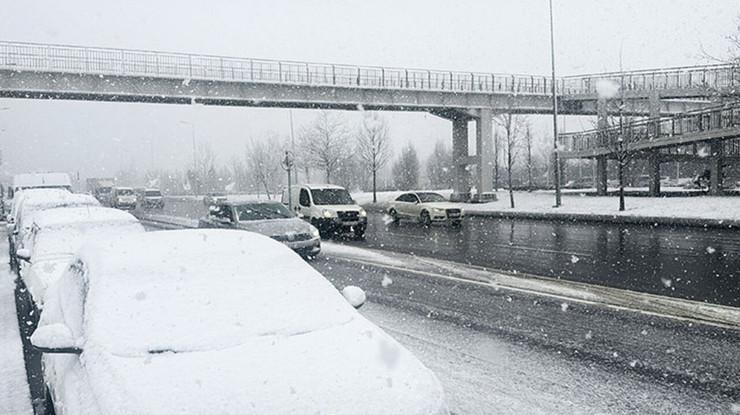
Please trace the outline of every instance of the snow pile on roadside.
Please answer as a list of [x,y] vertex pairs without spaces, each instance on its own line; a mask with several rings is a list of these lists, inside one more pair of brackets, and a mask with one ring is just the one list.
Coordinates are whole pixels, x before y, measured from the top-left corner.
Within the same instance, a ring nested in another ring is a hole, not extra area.
[[466,212],[512,212],[578,214],[606,215],[646,217],[687,218],[724,220],[740,220],[740,199],[733,197],[712,197],[714,196],[657,198],[647,197],[627,197],[625,202],[627,210],[623,212],[618,211],[619,202],[617,197],[609,196],[586,196],[564,195],[561,208],[553,208],[554,200],[554,194],[550,192],[515,192],[516,209],[510,209],[504,194],[499,191],[499,199],[503,201],[476,205],[470,205],[466,207]]
[[329,257],[334,256],[354,259],[371,261],[381,263],[390,266],[404,266],[404,261],[397,260],[388,255],[362,248],[336,243],[322,241],[322,254]]

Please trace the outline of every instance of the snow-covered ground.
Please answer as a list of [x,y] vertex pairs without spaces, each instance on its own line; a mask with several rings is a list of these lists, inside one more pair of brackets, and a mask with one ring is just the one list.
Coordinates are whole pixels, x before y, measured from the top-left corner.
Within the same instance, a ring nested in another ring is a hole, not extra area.
[[[553,208],[554,194],[548,191],[534,192],[514,192],[516,209],[510,209],[508,193],[500,190],[497,194],[499,200],[491,203],[466,205],[465,210],[470,213],[501,212],[572,214],[626,216],[635,217],[680,218],[740,221],[740,197],[717,197],[713,196],[656,198],[650,197],[626,197],[626,211],[620,213],[618,197],[611,196],[586,196],[567,192],[563,194],[561,208]],[[403,192],[378,192],[378,204],[382,205],[394,199]],[[361,204],[372,203],[372,193],[352,193],[353,198]],[[438,192],[448,198],[451,191],[447,190]]]
[[31,406],[29,387],[27,381],[16,311],[14,292],[14,277],[9,269],[7,253],[8,248],[6,236],[3,232],[0,236],[0,414],[6,415],[33,414]]

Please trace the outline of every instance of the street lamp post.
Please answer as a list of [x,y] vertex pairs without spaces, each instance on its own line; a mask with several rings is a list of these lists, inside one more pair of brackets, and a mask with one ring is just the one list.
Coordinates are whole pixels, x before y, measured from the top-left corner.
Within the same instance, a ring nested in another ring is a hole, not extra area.
[[551,84],[552,95],[553,115],[553,149],[555,197],[555,207],[561,207],[560,170],[558,148],[558,129],[557,122],[558,110],[556,90],[555,63],[554,41],[553,18],[553,13],[552,0],[549,0],[550,33],[551,47],[551,72],[552,77]]
[[192,143],[193,165],[193,169],[195,170],[197,166],[196,157],[196,145],[195,128],[194,124],[192,122],[181,120],[180,122],[181,124],[190,125],[191,129]]
[[292,198],[291,185],[291,171],[294,165],[294,161],[291,152],[286,150],[285,152],[285,156],[281,164],[283,168],[287,172],[288,184],[287,190],[288,198],[288,207],[291,212],[293,212]]

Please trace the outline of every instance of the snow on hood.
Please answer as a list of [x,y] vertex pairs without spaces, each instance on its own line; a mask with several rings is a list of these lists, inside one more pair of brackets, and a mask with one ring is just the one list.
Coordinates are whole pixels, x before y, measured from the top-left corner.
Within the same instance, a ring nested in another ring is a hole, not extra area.
[[259,336],[288,335],[322,329],[346,323],[359,315],[327,280],[290,249],[278,242],[257,233],[207,229],[152,232],[88,245],[81,248],[81,257],[88,268],[89,282],[86,310],[86,332],[89,339],[118,355],[141,355],[153,350],[198,351],[213,350],[236,346]]
[[311,233],[312,229],[311,225],[305,221],[296,217],[293,218],[245,221],[239,221],[238,225],[239,229],[255,232],[268,236],[284,235],[290,233]]
[[108,414],[150,413],[215,414],[446,414],[444,395],[437,377],[400,344],[361,316],[347,323],[321,330],[287,336],[277,335],[255,338],[237,347],[221,350],[193,353],[161,353],[135,357],[116,356],[97,350],[86,350],[84,355],[96,398],[102,412]]
[[450,209],[463,209],[462,205],[457,203],[445,202],[430,202],[426,203],[423,203],[424,206],[433,207],[431,208]]

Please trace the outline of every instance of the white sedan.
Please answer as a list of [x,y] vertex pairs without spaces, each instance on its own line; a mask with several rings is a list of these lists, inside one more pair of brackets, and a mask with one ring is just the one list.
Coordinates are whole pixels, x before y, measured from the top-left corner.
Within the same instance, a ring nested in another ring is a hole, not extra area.
[[394,223],[398,223],[402,219],[408,219],[413,220],[428,226],[434,222],[444,222],[453,225],[460,225],[464,216],[464,212],[461,206],[458,204],[448,202],[442,195],[432,192],[410,192],[399,195],[391,204],[388,209],[388,214]]
[[30,219],[31,224],[28,238],[23,248],[19,249],[16,254],[21,261],[20,275],[26,286],[36,307],[42,308],[44,303],[44,295],[48,287],[60,277],[74,254],[86,239],[103,239],[111,235],[120,235],[128,233],[142,233],[146,230],[132,214],[115,209],[97,206],[89,207],[61,208],[48,209],[38,212]]
[[360,306],[364,296],[359,289],[344,290],[347,300],[317,271],[286,246],[261,234],[226,230],[202,229],[152,232],[84,246],[61,279],[49,290],[40,323],[30,341],[43,352],[44,374],[57,414],[354,414],[449,414],[438,378],[400,344],[357,312],[348,301]]

